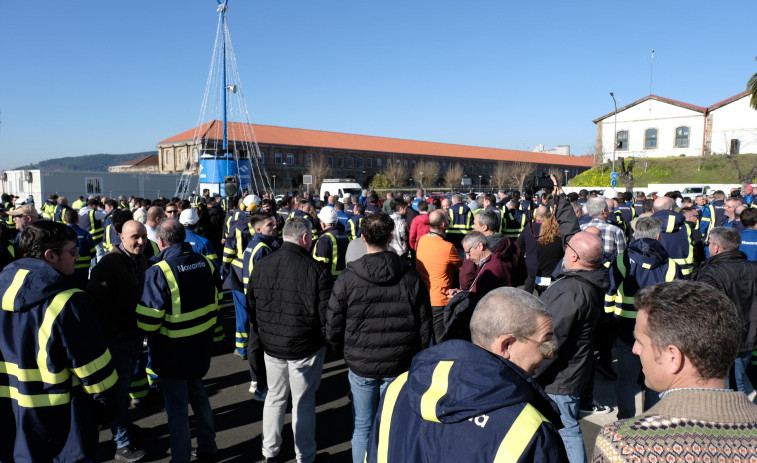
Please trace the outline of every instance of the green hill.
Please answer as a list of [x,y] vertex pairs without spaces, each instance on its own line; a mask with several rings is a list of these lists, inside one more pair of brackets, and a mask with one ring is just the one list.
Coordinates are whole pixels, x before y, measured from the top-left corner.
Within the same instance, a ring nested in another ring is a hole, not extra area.
[[17,167],[16,170],[26,169],[27,170],[39,169],[51,171],[83,171],[106,172],[109,167],[150,155],[157,155],[157,150],[153,151],[125,154],[97,154],[59,158],[46,160],[37,163]]
[[[675,183],[708,184],[740,183],[736,169],[729,159],[723,155],[712,155],[703,157],[675,157],[653,158],[637,158],[633,169],[634,181],[634,187],[645,187],[650,183]],[[593,186],[610,185],[611,163],[606,163],[601,167],[595,167],[578,175],[569,181],[569,186]],[[742,174],[747,172],[757,163],[757,154],[742,154],[737,157]],[[616,170],[620,171],[620,162],[616,159]],[[618,187],[625,187],[624,183],[619,180]],[[755,183],[755,179],[750,179],[751,183]],[[629,157],[625,162],[628,166]]]

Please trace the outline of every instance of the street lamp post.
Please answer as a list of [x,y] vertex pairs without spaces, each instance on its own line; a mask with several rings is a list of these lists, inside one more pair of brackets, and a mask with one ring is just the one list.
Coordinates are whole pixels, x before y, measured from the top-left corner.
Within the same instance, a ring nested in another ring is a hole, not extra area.
[[419,172],[420,178],[420,185],[419,185],[422,191],[425,196],[425,191],[423,187],[422,181],[423,177],[423,171]]
[[566,169],[567,170],[564,170],[565,175],[565,179],[564,184],[565,185],[567,186],[568,180],[568,172],[570,172]]
[[615,161],[616,157],[617,139],[617,102],[614,96],[614,92],[610,92],[610,96],[611,96],[614,102],[615,111],[614,114],[614,133],[613,150],[612,171],[615,172]]
[[482,191],[482,175],[477,176],[479,177],[479,190]]
[[276,175],[274,174],[272,175],[273,181],[273,186],[274,194],[275,196],[276,188]]

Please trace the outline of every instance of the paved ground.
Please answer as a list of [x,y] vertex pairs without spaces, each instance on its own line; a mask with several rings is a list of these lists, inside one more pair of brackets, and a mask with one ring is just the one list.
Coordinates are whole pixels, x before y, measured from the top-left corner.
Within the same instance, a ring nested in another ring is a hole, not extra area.
[[[262,420],[262,403],[251,400],[248,390],[250,380],[246,361],[242,361],[232,354],[233,349],[229,347],[228,352],[214,357],[209,371],[204,380],[214,414],[220,462],[256,462],[261,460],[260,443]],[[350,442],[352,427],[352,417],[347,395],[349,390],[346,367],[343,360],[327,355],[321,385],[317,395],[317,438],[319,453],[329,452],[333,463],[351,462]],[[148,451],[145,462],[168,462],[170,458],[167,418],[159,399],[150,408],[130,410],[136,424],[145,429],[137,442]],[[590,416],[580,421],[589,457],[593,449],[594,440],[601,426],[615,420],[614,410],[611,414]],[[614,382],[608,381],[597,375],[595,386],[595,399],[614,406]],[[105,429],[100,433],[99,460],[112,462],[115,450],[110,431]],[[284,433],[283,455],[288,462],[295,459],[290,422],[291,416],[287,415]],[[222,309],[221,315],[228,339],[233,341],[234,323],[234,307],[227,303]]]

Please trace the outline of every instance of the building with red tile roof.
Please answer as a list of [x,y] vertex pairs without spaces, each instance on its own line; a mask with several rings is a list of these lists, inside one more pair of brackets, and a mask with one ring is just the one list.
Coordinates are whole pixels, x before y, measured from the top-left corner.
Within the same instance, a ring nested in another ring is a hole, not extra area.
[[[572,177],[592,167],[593,156],[570,156],[522,151],[372,136],[232,122],[228,124],[228,137],[230,148],[236,152],[255,151],[250,142],[255,139],[268,173],[278,174],[279,178],[288,179],[296,186],[312,161],[314,157],[322,156],[331,169],[332,176],[341,178],[352,177],[365,184],[376,174],[384,170],[388,162],[399,162],[407,172],[408,177],[421,161],[436,161],[440,178],[450,165],[460,164],[466,176],[480,181],[485,185],[490,183],[493,170],[498,162],[511,163],[523,162],[535,164],[537,175],[556,168]],[[204,153],[221,154],[222,122],[212,121],[161,141],[157,144],[161,172],[179,172],[196,164],[197,159]]]
[[749,106],[749,92],[745,91],[709,106],[700,106],[654,95],[644,97],[592,121],[597,125],[596,155],[600,155],[606,160],[612,159],[614,153],[615,157],[630,157],[697,156],[711,154],[733,154],[757,152],[757,112]]
[[160,167],[159,162],[158,155],[149,155],[144,157],[123,163],[119,165],[108,167],[108,172],[158,172]]

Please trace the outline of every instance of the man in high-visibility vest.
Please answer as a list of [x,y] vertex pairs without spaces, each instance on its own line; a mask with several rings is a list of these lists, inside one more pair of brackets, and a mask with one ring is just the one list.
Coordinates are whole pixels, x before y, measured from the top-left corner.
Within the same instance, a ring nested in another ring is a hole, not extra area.
[[137,326],[148,333],[152,368],[160,377],[168,420],[172,461],[187,462],[192,458],[191,438],[187,405],[192,405],[197,431],[197,457],[201,460],[212,460],[217,452],[212,411],[202,379],[209,369],[214,332],[222,289],[218,270],[208,258],[192,251],[191,245],[185,242],[185,228],[175,219],[166,219],[157,226],[156,233],[160,253],[157,257],[158,262],[146,271],[142,296],[137,309]]
[[[472,341],[449,340],[422,351],[415,356],[409,371],[400,375],[387,387],[380,404],[368,444],[366,461],[370,463],[394,461],[430,461],[437,462],[488,461],[531,462],[564,462],[568,459],[557,428],[562,427],[556,405],[531,377],[544,358],[550,358],[554,352],[552,317],[545,305],[534,296],[516,288],[504,287],[491,291],[477,304],[470,323]],[[407,436],[424,436],[418,440]]]

